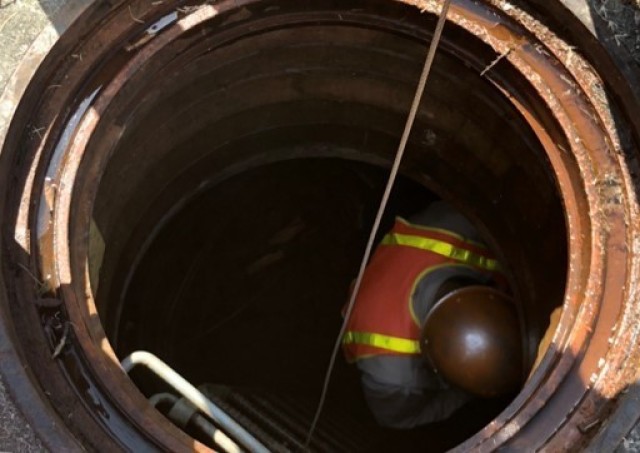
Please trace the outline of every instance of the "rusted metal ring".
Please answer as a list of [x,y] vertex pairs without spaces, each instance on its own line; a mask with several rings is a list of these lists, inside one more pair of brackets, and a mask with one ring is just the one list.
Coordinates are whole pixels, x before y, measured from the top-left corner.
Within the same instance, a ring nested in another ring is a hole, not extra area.
[[[565,209],[568,227],[569,264],[564,310],[553,344],[523,390],[505,411],[484,429],[461,445],[459,449],[492,450],[502,445],[555,448],[582,443],[594,421],[606,417],[614,399],[635,377],[636,340],[638,329],[633,320],[638,311],[636,242],[638,235],[638,203],[630,168],[635,162],[633,143],[622,143],[599,76],[573,49],[532,17],[501,2],[479,4],[469,1],[457,1],[452,10],[451,22],[489,45],[502,60],[525,78],[538,98],[544,101],[563,136],[550,135],[526,99],[512,97],[508,87],[490,72],[486,75],[513,103],[537,133],[555,174]],[[27,144],[33,164],[21,199],[28,202],[16,208],[19,229],[37,232],[31,243],[23,243],[38,259],[38,275],[49,288],[57,288],[73,331],[74,358],[64,360],[63,368],[81,368],[101,396],[88,392],[87,404],[102,408],[103,428],[126,444],[138,436],[166,449],[204,448],[176,429],[150,407],[117,366],[115,356],[100,324],[86,274],[86,241],[91,199],[77,204],[76,181],[84,151],[110,102],[122,92],[141,67],[149,63],[157,52],[215,18],[260,2],[246,1],[180,9],[179,19],[148,42],[142,42],[144,26],[172,12],[175,5],[136,2],[120,5],[108,14],[92,41],[77,45],[84,50],[61,65],[71,81],[81,81],[102,64],[110,49],[141,44],[133,58],[116,67],[108,77],[78,91],[60,89],[44,95],[37,118],[49,118],[50,127],[33,136]],[[53,121],[63,105],[74,105],[79,115],[68,146],[52,149],[53,138],[63,136],[68,121]],[[430,13],[438,13],[437,2],[405,2]],[[85,219],[84,229],[75,216]],[[481,64],[469,55],[470,64]],[[83,99],[89,99],[83,111],[81,107]]]

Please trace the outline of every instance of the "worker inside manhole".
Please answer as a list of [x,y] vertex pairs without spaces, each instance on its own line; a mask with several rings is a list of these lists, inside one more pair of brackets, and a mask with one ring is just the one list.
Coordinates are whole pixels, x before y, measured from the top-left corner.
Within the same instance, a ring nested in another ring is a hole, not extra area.
[[[303,450],[305,437],[316,408],[329,357],[342,322],[342,315],[389,170],[368,164],[332,158],[308,158],[274,163],[247,170],[198,194],[164,224],[135,267],[111,338],[121,358],[136,350],[150,351],[162,359],[274,452]],[[440,451],[451,448],[482,428],[516,395],[523,380],[519,325],[516,306],[499,264],[474,226],[453,206],[409,178],[400,177],[393,193],[377,239],[379,246],[371,261],[344,342],[344,355],[337,359],[325,408],[310,448],[315,451],[400,451]],[[142,392],[182,429],[208,445],[212,442],[184,411],[170,387],[144,369],[134,369],[130,375]],[[388,300],[396,298],[411,302],[387,308]],[[409,333],[395,321],[406,318],[411,321]],[[490,316],[477,308],[477,300],[489,309]],[[478,351],[495,353],[478,361]],[[450,359],[465,356],[467,361]]]

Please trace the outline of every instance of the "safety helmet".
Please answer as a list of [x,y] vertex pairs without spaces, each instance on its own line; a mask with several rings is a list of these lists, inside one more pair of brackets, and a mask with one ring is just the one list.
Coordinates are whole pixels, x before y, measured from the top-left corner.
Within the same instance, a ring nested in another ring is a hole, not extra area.
[[517,390],[522,380],[522,345],[518,317],[512,300],[504,293],[488,286],[473,285],[455,289],[441,297],[426,317],[421,333],[421,348],[422,354],[435,371],[452,384],[472,394],[482,397],[491,397],[508,394]]

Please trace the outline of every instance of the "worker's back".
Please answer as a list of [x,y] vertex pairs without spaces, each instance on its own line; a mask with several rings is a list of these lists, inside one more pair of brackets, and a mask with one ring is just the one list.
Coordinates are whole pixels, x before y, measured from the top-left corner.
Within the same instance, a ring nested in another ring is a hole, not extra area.
[[[373,414],[381,425],[396,428],[407,428],[440,420],[448,417],[471,398],[465,392],[452,388],[426,365],[419,353],[397,354],[393,352],[368,354],[366,350],[355,359],[358,367],[362,373],[362,381],[365,397]],[[425,268],[418,273],[408,289],[407,302],[415,325],[407,325],[407,329],[418,331],[439,296],[438,290],[444,282],[456,278],[463,278],[472,283],[485,284],[490,280],[489,273],[434,253],[434,257]],[[469,221],[450,205],[444,202],[435,202],[425,210],[412,217],[409,223],[399,220],[391,234],[399,227],[404,229],[404,224],[418,232],[423,226],[429,236],[443,237],[450,242],[469,244],[479,248],[483,247],[477,231]],[[358,311],[361,296],[366,298],[368,289],[379,295],[381,285],[391,286],[395,280],[403,280],[406,274],[412,274],[408,267],[395,261],[392,269],[370,270],[378,274],[372,278],[371,288],[367,288],[367,280],[363,281],[354,312],[354,316],[368,316]],[[397,307],[391,304],[382,316],[389,319],[407,316],[398,312]],[[375,254],[368,271],[374,266],[386,266],[390,260],[374,262],[377,258]],[[400,242],[406,237],[398,234]],[[404,318],[398,322],[407,324]],[[399,277],[389,277],[387,273]],[[443,244],[434,239],[434,243]],[[386,279],[389,283],[380,283]],[[355,324],[363,325],[356,320]],[[406,285],[406,281],[398,285]],[[415,337],[415,331],[410,336]]]

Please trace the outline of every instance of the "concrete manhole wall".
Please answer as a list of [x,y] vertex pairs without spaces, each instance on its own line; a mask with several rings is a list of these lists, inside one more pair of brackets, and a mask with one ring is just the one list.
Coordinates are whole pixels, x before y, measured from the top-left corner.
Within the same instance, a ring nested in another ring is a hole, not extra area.
[[[322,197],[314,198],[314,174],[331,181],[337,202],[327,208],[353,213],[377,184],[380,169],[387,166],[438,7],[437,2],[369,1],[300,3],[273,0],[202,4],[136,1],[114,4],[3,3],[0,10],[0,36],[3,40],[0,86],[5,88],[0,107],[2,211],[2,280],[0,341],[3,406],[0,445],[6,450],[52,449],[206,449],[156,412],[117,365],[127,351],[145,345],[161,351],[195,380],[208,377],[197,365],[203,354],[176,349],[177,339],[188,334],[199,306],[182,305],[183,311],[163,305],[161,288],[153,292],[163,257],[171,262],[200,252],[187,233],[177,247],[171,240],[190,221],[188,228],[242,242],[212,214],[197,214],[211,205],[247,226],[251,218],[234,207],[289,185],[324,209]],[[459,1],[454,6],[427,95],[432,103],[421,109],[403,173],[403,198],[438,196],[454,203],[477,224],[509,270],[508,277],[521,303],[521,316],[528,333],[528,379],[520,394],[451,446],[488,451],[500,446],[518,449],[632,448],[635,437],[627,435],[637,419],[638,213],[636,180],[640,118],[638,67],[631,54],[638,51],[640,10],[627,3]],[[562,305],[562,314],[547,336],[548,348],[537,350],[553,310]],[[292,197],[290,215],[299,229],[307,207]],[[276,209],[266,204],[253,214],[274,219]],[[187,326],[172,333],[160,327],[174,320]],[[260,248],[260,235],[244,242],[247,250]],[[210,290],[205,276],[193,297]],[[348,264],[335,280],[347,285]],[[307,244],[331,254],[323,241]],[[166,285],[182,291],[167,272]],[[209,361],[223,353],[211,347]],[[155,319],[156,325],[141,325],[141,319]],[[157,304],[138,303],[152,295]],[[247,375],[251,369],[239,366],[237,373]],[[321,372],[308,363],[310,376]]]

